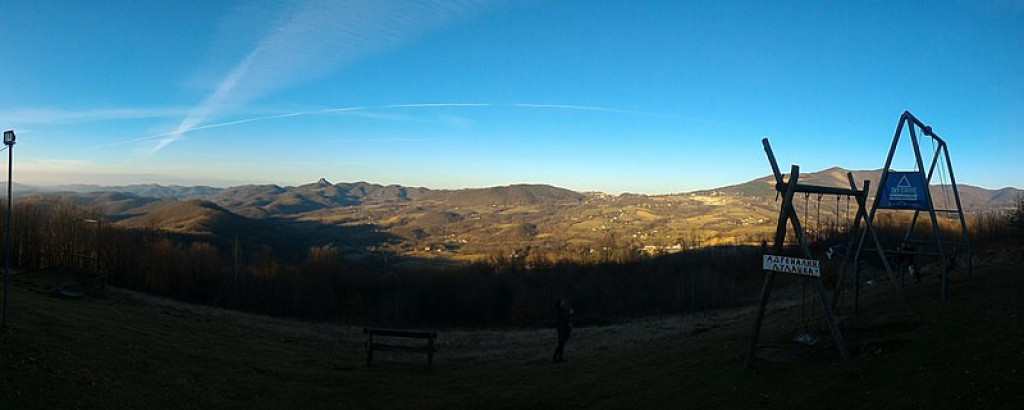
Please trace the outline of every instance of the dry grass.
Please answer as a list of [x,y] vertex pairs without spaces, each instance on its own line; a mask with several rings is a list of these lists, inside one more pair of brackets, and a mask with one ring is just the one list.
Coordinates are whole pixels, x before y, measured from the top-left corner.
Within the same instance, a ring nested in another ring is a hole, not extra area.
[[910,313],[891,308],[891,295],[879,288],[865,291],[864,312],[844,319],[843,328],[854,355],[854,371],[838,367],[836,351],[827,341],[812,349],[798,349],[786,341],[801,313],[792,303],[794,289],[779,294],[779,304],[766,319],[764,345],[793,352],[798,361],[775,364],[761,361],[752,371],[742,365],[749,338],[751,311],[747,308],[678,317],[651,318],[608,326],[578,329],[568,349],[569,363],[552,365],[548,360],[555,336],[550,329],[440,329],[442,348],[432,369],[426,370],[423,357],[404,355],[384,356],[370,368],[364,365],[359,328],[283,320],[192,306],[113,290],[76,299],[58,299],[45,292],[52,283],[67,279],[60,273],[19,274],[12,290],[10,326],[0,338],[0,401],[3,409],[56,408],[538,408],[706,407],[715,408],[795,408],[818,407],[855,408],[1021,408],[1024,404],[1024,297],[1024,263],[1018,250],[982,252],[973,278],[955,274],[949,302],[940,305],[933,278],[905,290],[914,310]]

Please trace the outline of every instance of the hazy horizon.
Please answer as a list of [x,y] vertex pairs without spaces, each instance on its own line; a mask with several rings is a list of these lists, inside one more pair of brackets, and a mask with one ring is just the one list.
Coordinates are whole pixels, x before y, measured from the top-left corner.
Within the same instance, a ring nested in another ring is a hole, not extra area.
[[[558,185],[543,181],[524,181],[504,183],[492,185],[464,186],[434,186],[412,185],[389,181],[376,181],[337,179],[324,176],[306,181],[287,183],[268,181],[233,181],[213,184],[207,183],[181,183],[171,179],[152,179],[143,181],[124,179],[131,176],[120,175],[110,183],[80,182],[35,183],[20,181],[15,178],[15,183],[23,186],[43,188],[54,188],[70,186],[87,186],[110,187],[142,185],[152,185],[194,187],[202,186],[216,188],[226,188],[249,185],[275,185],[283,187],[292,187],[316,183],[322,178],[333,184],[342,183],[367,183],[385,186],[392,185],[397,185],[409,188],[425,188],[433,190],[450,190],[486,188],[515,185],[548,185],[580,192],[598,192],[615,195],[630,194],[636,194],[653,196],[675,194],[714,189],[748,182],[754,180],[771,177],[770,173],[731,182],[721,185],[701,187],[683,191],[661,192],[619,191],[607,191]],[[958,185],[967,185],[994,191],[1004,189],[1024,189],[1014,185],[995,187],[984,186],[967,181],[958,180]],[[801,174],[822,172],[834,168],[843,168],[838,166],[832,166],[814,170],[801,169]],[[855,170],[845,169],[853,172],[858,181],[862,178],[856,173],[876,171],[880,170]],[[931,186],[948,185],[950,181],[942,181],[934,180]],[[0,183],[7,183],[5,178]]]

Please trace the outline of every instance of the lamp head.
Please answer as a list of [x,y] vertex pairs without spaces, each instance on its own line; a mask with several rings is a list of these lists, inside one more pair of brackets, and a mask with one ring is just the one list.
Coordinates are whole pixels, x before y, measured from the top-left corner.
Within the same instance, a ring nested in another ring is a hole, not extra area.
[[3,134],[3,143],[8,146],[13,146],[15,143],[16,137],[14,131],[15,130],[6,130]]

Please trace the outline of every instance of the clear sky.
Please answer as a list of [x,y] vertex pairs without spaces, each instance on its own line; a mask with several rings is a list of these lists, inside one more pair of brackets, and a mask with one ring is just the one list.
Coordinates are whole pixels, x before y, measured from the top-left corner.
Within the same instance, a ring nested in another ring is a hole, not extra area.
[[[991,188],[1024,184],[1024,1],[845,1],[841,2],[376,0],[370,1],[0,1],[0,128],[16,130],[15,181],[29,184],[140,183],[231,185],[250,183],[303,184],[325,177],[334,182],[364,181],[441,188],[481,187],[517,183],[546,183],[578,190],[656,193],[680,192],[741,182],[770,173],[759,139],[768,135],[784,168],[795,162],[808,171],[834,166],[859,169],[881,168],[899,115],[909,109],[948,141],[959,181]],[[909,155],[895,165],[912,169]]]

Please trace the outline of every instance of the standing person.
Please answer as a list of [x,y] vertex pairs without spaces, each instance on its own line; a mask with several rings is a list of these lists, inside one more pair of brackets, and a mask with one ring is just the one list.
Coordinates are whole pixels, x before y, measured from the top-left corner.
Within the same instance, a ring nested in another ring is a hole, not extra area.
[[912,244],[905,242],[899,245],[896,250],[898,252],[895,258],[900,274],[902,275],[905,269],[917,283],[921,281],[920,273],[914,261],[915,254],[913,253],[915,250]]
[[572,333],[573,327],[571,322],[573,311],[566,300],[562,299],[558,299],[555,306],[556,314],[556,324],[557,328],[558,344],[555,350],[553,358],[553,362],[564,362],[564,348]]

